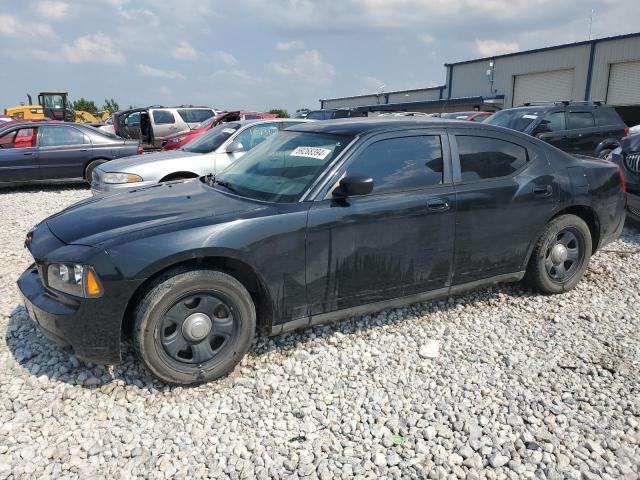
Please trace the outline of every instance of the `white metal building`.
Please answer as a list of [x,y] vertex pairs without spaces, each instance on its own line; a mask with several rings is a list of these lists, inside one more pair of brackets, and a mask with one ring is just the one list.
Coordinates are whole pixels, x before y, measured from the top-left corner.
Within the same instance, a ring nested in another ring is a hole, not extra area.
[[629,125],[640,123],[640,32],[497,56],[446,64],[446,82],[442,86],[411,90],[320,100],[322,108],[359,107],[370,110],[398,110],[432,112],[440,112],[462,110],[506,108],[519,105],[525,102],[555,100],[600,100],[615,106]]

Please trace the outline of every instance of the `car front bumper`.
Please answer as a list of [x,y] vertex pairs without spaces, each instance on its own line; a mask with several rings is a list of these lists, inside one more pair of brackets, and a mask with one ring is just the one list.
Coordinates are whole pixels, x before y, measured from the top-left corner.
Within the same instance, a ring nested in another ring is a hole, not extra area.
[[45,336],[60,346],[71,347],[75,355],[82,359],[102,364],[118,363],[121,358],[120,348],[123,306],[114,304],[114,298],[106,296],[94,299],[72,298],[68,296],[57,295],[44,287],[35,264],[33,264],[21,275],[17,282],[28,314]]
[[128,191],[134,189],[151,185],[158,183],[153,181],[146,181],[133,183],[121,184],[112,184],[98,183],[94,181],[91,184],[91,191],[93,196],[100,197]]

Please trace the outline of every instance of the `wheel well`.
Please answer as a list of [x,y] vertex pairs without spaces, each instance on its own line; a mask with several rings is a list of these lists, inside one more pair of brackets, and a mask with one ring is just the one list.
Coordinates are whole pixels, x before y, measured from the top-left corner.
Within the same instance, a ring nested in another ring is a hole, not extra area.
[[86,180],[91,181],[91,179],[88,179],[86,173],[87,175],[87,172],[88,166],[97,161],[101,161],[104,163],[108,162],[110,160],[107,158],[100,157],[98,158],[93,158],[86,163],[83,170],[83,176]]
[[168,175],[161,179],[160,182],[183,179],[188,178],[196,178],[199,176],[198,175],[192,172],[188,172],[184,171],[185,172],[175,172]]
[[585,222],[589,228],[592,238],[592,253],[595,253],[599,246],[600,240],[600,224],[596,212],[591,207],[585,206],[571,206],[557,213],[553,218],[555,218],[561,215],[570,214],[577,216]]
[[272,325],[273,317],[272,301],[268,292],[253,269],[242,261],[226,257],[203,257],[205,258],[192,259],[171,265],[155,273],[144,281],[136,290],[129,300],[123,317],[122,332],[125,337],[130,337],[135,321],[135,308],[146,294],[154,287],[157,280],[163,276],[175,274],[193,269],[209,269],[221,271],[230,275],[240,281],[250,294],[256,309],[256,324],[258,333],[263,334],[269,333]]

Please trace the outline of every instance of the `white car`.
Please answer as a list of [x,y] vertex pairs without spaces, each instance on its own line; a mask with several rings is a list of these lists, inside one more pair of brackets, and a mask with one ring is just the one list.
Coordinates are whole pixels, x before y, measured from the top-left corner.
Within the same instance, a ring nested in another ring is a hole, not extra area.
[[190,142],[181,149],[127,157],[102,164],[93,171],[91,182],[92,193],[96,196],[115,193],[134,188],[152,185],[159,182],[198,177],[219,172],[231,163],[278,131],[291,126],[312,120],[286,118],[286,119],[251,120],[223,123],[211,129],[201,136]]

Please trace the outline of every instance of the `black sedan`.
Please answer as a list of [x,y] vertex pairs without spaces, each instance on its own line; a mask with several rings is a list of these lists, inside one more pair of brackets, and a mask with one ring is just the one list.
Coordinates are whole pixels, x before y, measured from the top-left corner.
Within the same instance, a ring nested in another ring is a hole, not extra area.
[[620,166],[624,173],[626,183],[627,197],[627,212],[632,219],[640,223],[640,133],[621,139],[621,146],[611,152],[611,160]]
[[99,165],[112,159],[141,153],[141,149],[138,141],[123,140],[88,126],[59,122],[29,122],[13,123],[0,130],[0,185],[11,185],[41,181],[68,179],[83,179],[90,181],[93,169]]
[[484,285],[524,279],[537,290],[548,294],[566,292],[579,282],[593,253],[619,236],[623,226],[625,201],[619,169],[610,161],[574,158],[535,138],[505,129],[467,122],[396,119],[340,120],[302,124],[276,134],[217,176],[160,184],[101,199],[89,199],[47,219],[28,233],[26,243],[36,262],[17,281],[29,313],[46,335],[64,345],[70,345],[78,356],[101,363],[119,362],[122,334],[130,331],[139,356],[154,375],[167,383],[188,384],[213,380],[231,371],[247,351],[255,332],[275,334],[336,319],[458,293]]

